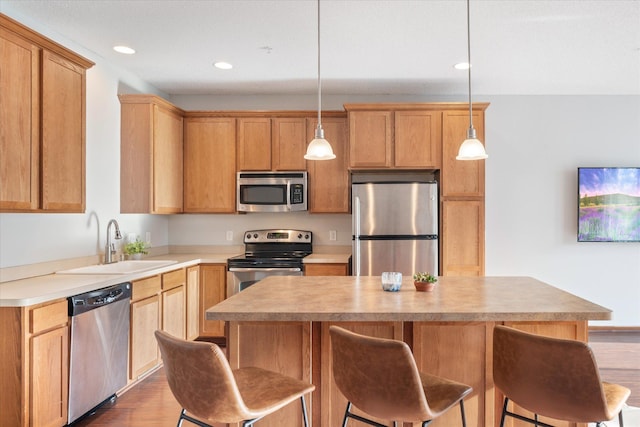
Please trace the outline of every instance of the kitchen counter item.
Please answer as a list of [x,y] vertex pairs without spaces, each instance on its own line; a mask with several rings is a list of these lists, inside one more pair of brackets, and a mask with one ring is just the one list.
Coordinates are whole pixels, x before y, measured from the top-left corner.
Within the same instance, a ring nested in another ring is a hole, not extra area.
[[128,282],[74,296],[69,298],[70,331],[68,419],[68,424],[73,422],[99,405],[115,396],[116,392],[126,386],[127,379],[129,329],[129,310],[131,295],[131,284]]

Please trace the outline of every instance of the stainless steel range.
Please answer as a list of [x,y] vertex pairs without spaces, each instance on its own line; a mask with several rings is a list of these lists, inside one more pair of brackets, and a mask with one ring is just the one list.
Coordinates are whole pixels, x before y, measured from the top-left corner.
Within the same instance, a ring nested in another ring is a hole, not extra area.
[[234,295],[268,276],[302,276],[304,272],[303,258],[312,253],[312,232],[303,230],[268,229],[247,231],[244,235],[245,253],[227,260],[228,273],[227,282],[227,297]]

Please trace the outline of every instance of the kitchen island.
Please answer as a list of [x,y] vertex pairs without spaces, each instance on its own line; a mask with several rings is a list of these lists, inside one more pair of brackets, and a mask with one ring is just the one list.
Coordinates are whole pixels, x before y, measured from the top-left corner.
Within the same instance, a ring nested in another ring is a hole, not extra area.
[[[611,318],[610,310],[532,278],[526,277],[441,277],[434,292],[416,292],[410,277],[405,277],[400,292],[382,292],[379,277],[270,277],[207,310],[206,317],[210,320],[224,320],[228,322],[228,355],[232,367],[259,366],[312,382],[317,386],[311,400],[311,417],[314,426],[326,427],[340,425],[346,402],[332,380],[329,325],[337,324],[363,334],[403,340],[411,346],[420,370],[470,384],[475,390],[465,401],[468,427],[498,426],[502,397],[494,388],[491,371],[492,355],[492,332],[494,324],[504,324],[540,334],[587,341],[587,324],[588,320],[607,320]],[[291,406],[265,419],[262,425],[277,426],[299,426],[299,407]],[[443,427],[460,425],[459,412],[454,410],[430,424]],[[560,426],[569,426],[574,424],[553,423]]]

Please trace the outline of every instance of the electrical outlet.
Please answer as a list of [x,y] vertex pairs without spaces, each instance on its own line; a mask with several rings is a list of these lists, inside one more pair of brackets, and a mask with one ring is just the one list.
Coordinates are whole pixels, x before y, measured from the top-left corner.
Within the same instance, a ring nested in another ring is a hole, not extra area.
[[228,241],[232,241],[233,239],[233,231],[229,230],[230,231],[226,231],[226,240]]
[[335,230],[330,230],[329,233],[329,240],[332,241],[336,241],[337,239],[337,231]]
[[150,244],[151,242],[151,232],[147,231],[146,233],[146,237],[145,239],[146,243]]

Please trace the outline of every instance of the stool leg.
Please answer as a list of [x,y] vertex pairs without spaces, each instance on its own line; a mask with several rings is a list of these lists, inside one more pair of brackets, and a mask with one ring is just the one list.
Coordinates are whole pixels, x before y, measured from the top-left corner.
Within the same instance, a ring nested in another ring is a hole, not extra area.
[[624,427],[623,415],[622,410],[621,410],[618,415],[619,422],[619,426],[622,427]]
[[306,407],[305,400],[304,396],[301,396],[301,402],[302,410],[304,425],[306,427],[308,427],[308,419]]
[[504,427],[504,424],[506,416],[508,403],[509,399],[506,397],[505,397],[502,414],[501,418],[500,427]]
[[463,400],[461,398],[460,403],[460,407],[462,422],[462,427],[466,427],[466,420],[464,406]]
[[347,427],[348,417],[352,403],[351,405],[351,402],[348,402],[346,408],[344,417],[342,427]]

